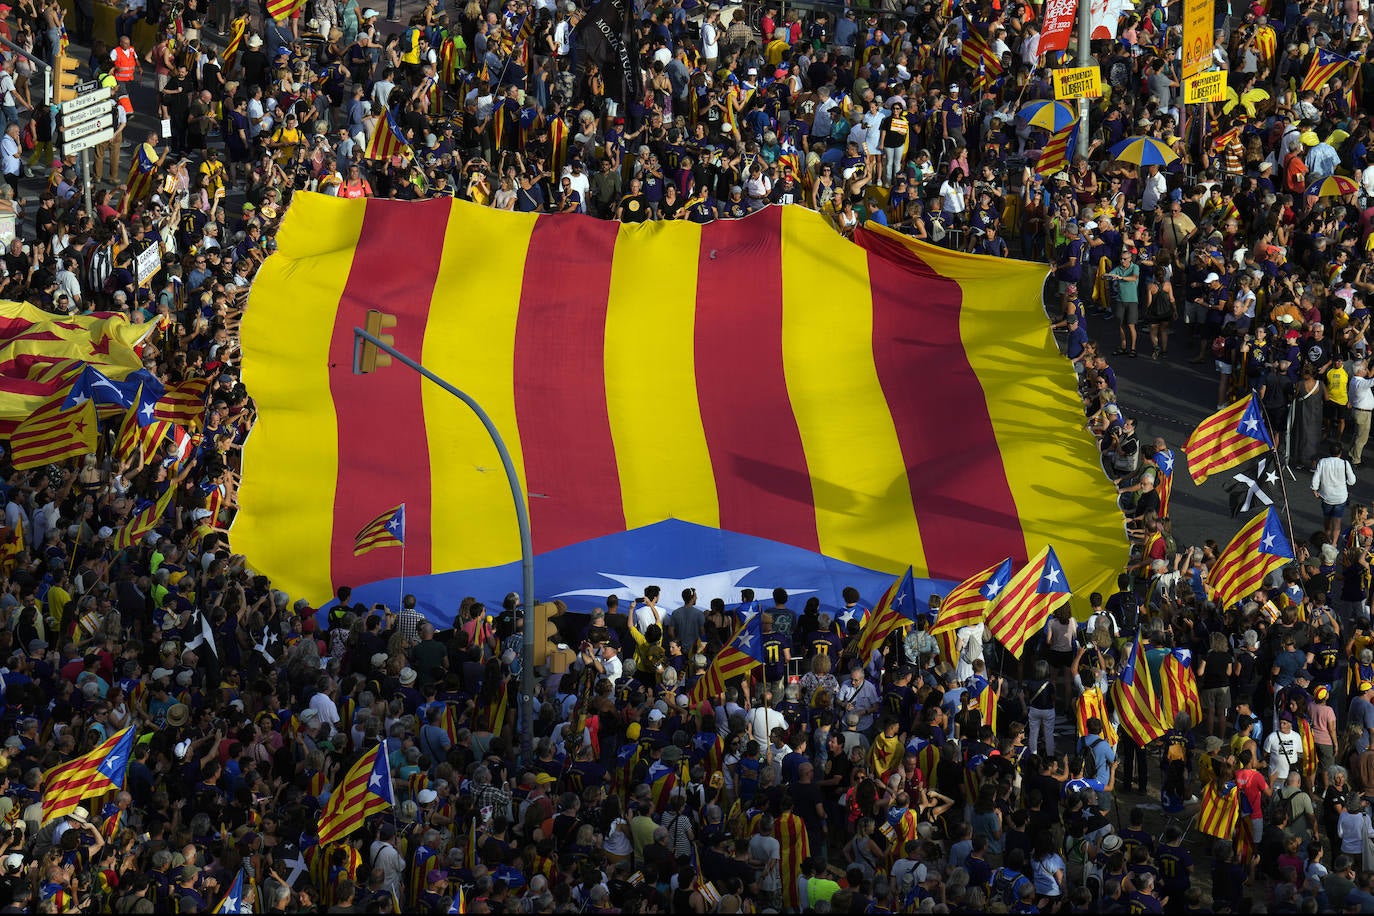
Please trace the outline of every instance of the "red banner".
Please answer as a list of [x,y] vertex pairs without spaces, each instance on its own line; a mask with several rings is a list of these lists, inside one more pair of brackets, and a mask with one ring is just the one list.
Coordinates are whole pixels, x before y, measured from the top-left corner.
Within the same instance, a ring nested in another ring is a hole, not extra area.
[[1042,54],[1049,52],[1066,50],[1074,27],[1077,7],[1076,0],[1046,0],[1042,11],[1043,27],[1037,53]]

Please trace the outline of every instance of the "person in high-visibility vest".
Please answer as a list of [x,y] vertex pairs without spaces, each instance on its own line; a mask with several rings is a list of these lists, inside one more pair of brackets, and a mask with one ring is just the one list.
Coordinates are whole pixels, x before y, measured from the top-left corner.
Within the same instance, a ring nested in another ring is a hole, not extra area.
[[122,83],[131,83],[140,67],[137,53],[128,35],[122,35],[119,40],[119,44],[110,52],[111,72],[117,82]]

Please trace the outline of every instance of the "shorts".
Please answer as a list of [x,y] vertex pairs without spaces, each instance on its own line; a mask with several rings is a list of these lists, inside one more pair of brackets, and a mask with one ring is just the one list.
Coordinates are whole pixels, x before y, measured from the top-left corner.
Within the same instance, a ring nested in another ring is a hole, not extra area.
[[1347,419],[1348,413],[1348,405],[1340,404],[1330,401],[1326,401],[1324,405],[1324,416],[1327,421],[1336,422],[1343,422]]
[[1209,310],[1206,304],[1198,301],[1191,300],[1186,303],[1184,313],[1185,317],[1185,321],[1188,325],[1199,326],[1205,323],[1207,314]]
[[1348,500],[1339,504],[1332,504],[1322,501],[1322,514],[1324,519],[1340,519],[1344,517],[1348,504]]
[[1215,710],[1219,716],[1225,717],[1230,701],[1230,687],[1220,687],[1218,688],[1208,688],[1200,690],[1200,704],[1203,711]]
[[1114,313],[1115,317],[1119,323],[1127,325],[1133,325],[1139,323],[1139,305],[1138,301],[1132,302],[1128,302],[1118,299],[1114,304]]

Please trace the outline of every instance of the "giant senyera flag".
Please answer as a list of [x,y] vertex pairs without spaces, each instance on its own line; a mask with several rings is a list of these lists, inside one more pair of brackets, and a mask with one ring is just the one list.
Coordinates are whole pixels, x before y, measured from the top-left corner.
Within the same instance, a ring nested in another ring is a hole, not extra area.
[[262,267],[243,326],[244,376],[261,414],[246,449],[233,544],[280,587],[319,602],[347,583],[358,600],[395,602],[401,550],[354,555],[354,534],[382,508],[407,504],[404,587],[443,621],[465,593],[496,602],[519,583],[519,543],[509,491],[495,448],[468,408],[399,364],[362,376],[352,375],[353,330],[373,308],[395,315],[394,344],[473,396],[501,429],[530,498],[538,597],[599,604],[612,591],[631,598],[652,582],[674,597],[685,584],[730,601],[744,585],[765,593],[776,585],[835,608],[849,583],[875,602],[898,572],[913,566],[920,600],[1010,555],[1018,564],[1052,540],[1068,577],[1084,596],[1107,582],[1125,547],[1118,510],[1082,418],[1072,372],[1052,342],[1039,300],[1045,265],[953,253],[877,228],[843,241],[817,213],[773,206],[740,221],[617,224],[581,216],[504,213],[458,201],[354,201],[300,193],[279,233],[279,251]]

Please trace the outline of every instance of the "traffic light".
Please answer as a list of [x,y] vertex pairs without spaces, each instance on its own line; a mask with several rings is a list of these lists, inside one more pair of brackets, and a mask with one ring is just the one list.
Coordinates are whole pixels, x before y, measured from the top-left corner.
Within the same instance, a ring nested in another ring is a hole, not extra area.
[[[377,346],[362,338],[355,369],[356,373],[365,374],[390,365],[392,361],[391,356],[379,350]],[[382,332],[395,326],[397,322],[397,316],[373,309],[368,309],[364,328],[367,332],[389,345],[394,345],[393,337]]]
[[64,53],[58,53],[54,75],[54,102],[59,103],[75,99],[78,94],[75,88],[80,81],[79,71],[80,61]]

